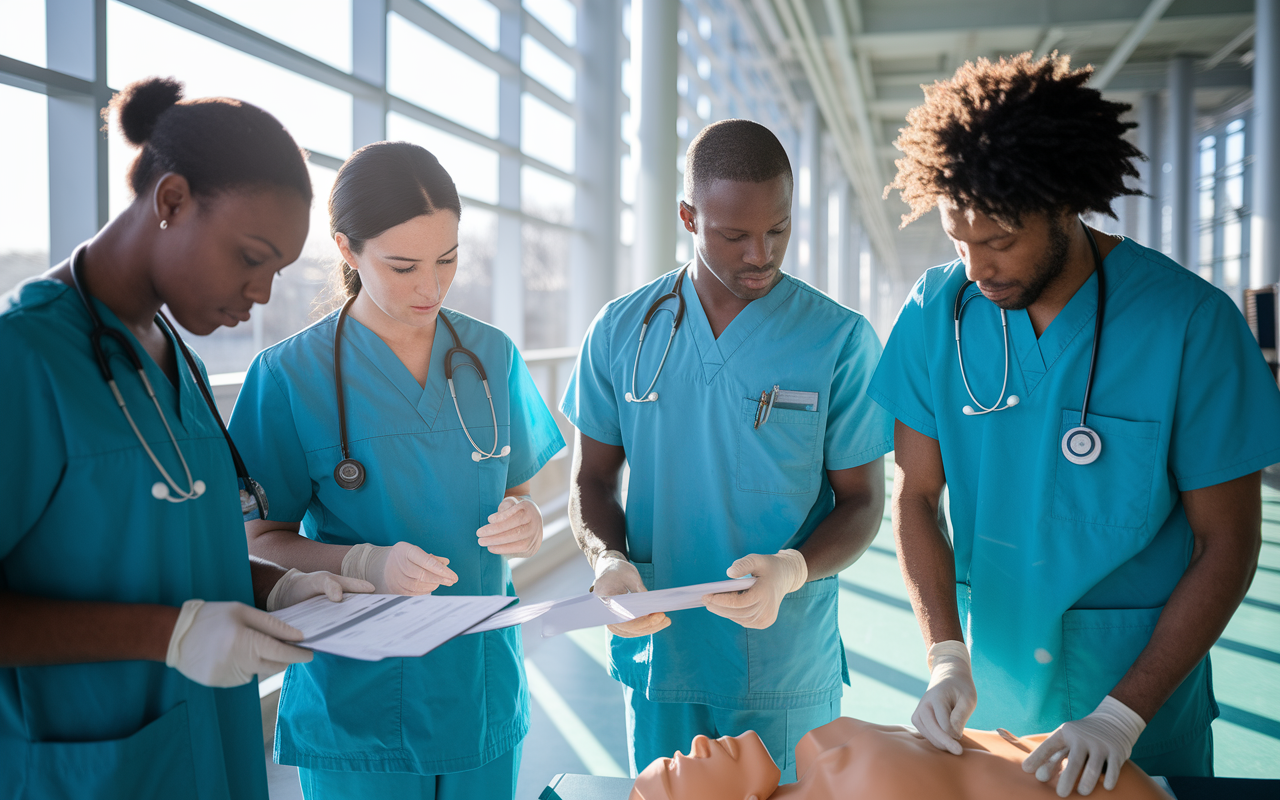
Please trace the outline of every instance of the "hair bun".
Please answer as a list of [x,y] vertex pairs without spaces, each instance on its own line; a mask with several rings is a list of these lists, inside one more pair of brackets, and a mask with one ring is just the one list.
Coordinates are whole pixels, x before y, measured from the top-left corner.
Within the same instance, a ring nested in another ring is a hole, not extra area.
[[181,100],[183,95],[183,84],[173,78],[152,77],[132,82],[113,97],[108,107],[116,113],[119,127],[126,140],[134,146],[140,146],[149,140],[161,115]]

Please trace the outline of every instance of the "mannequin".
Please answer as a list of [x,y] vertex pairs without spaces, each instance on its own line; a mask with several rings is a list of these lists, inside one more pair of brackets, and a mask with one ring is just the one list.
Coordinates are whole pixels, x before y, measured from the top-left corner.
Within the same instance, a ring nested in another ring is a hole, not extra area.
[[[967,729],[961,743],[965,751],[960,757],[939,750],[913,731],[899,726],[881,726],[843,717],[807,733],[796,748],[798,782],[778,786],[780,773],[758,736],[751,730],[739,736],[711,740],[704,736],[695,737],[689,754],[657,759],[640,773],[629,800],[841,800],[864,797],[879,800],[912,800],[921,796],[943,800],[988,800],[992,798],[1056,798],[1053,783],[1043,783],[1021,769],[1021,762],[1048,734],[1021,737],[1015,745],[996,732]],[[1107,800],[1169,800],[1153,781],[1133,763],[1127,763],[1113,791],[1094,790]]]

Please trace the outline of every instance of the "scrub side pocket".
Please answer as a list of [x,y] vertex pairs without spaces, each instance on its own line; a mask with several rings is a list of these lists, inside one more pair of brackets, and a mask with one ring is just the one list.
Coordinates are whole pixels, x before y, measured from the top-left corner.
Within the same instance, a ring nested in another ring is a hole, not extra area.
[[744,398],[741,403],[738,423],[735,427],[737,434],[737,488],[742,491],[783,495],[803,495],[814,491],[818,471],[813,468],[818,455],[820,412],[773,407],[765,423],[756,428],[754,424],[759,403],[757,399]]
[[[764,630],[746,629],[748,659],[749,693],[753,696],[821,693],[835,691],[837,698],[841,692],[843,664],[837,617],[838,580],[835,576],[805,583],[799,590],[784,596],[775,623]],[[795,705],[814,705],[830,698],[796,700]]]
[[1049,514],[1056,519],[1113,527],[1137,529],[1147,526],[1154,484],[1157,448],[1161,423],[1133,421],[1089,413],[1086,423],[1099,434],[1102,442],[1101,453],[1092,464],[1073,464],[1061,452],[1060,443],[1066,432],[1080,424],[1080,411],[1064,410],[1053,452],[1055,466],[1053,495]]
[[40,798],[182,798],[198,796],[187,705],[182,702],[132,735],[121,739],[86,742],[30,742],[25,797]]
[[[1071,719],[1080,719],[1094,711],[1103,698],[1119,683],[1149,642],[1164,607],[1139,609],[1070,609],[1062,616],[1063,660],[1068,697],[1068,708]],[[1182,746],[1198,736],[1217,714],[1209,678],[1208,658],[1199,663],[1154,716],[1135,746],[1133,756],[1139,757],[1161,753]]]

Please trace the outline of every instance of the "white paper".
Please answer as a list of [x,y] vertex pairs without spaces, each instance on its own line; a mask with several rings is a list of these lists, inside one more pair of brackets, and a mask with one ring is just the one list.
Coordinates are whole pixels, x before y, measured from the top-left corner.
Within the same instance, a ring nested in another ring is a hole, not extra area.
[[412,596],[365,594],[347,594],[341,602],[335,603],[321,596],[273,613],[279,618],[302,631],[306,637],[299,645],[305,648],[361,660],[374,661],[389,657],[413,657],[423,655],[496,614],[516,600],[507,596]]
[[471,634],[500,629],[534,621],[560,601],[546,601],[540,603],[516,605],[503,610],[466,630],[464,634]]
[[634,619],[648,614],[660,612],[670,612],[706,606],[702,599],[706,595],[712,594],[743,591],[753,586],[757,580],[753,575],[743,578],[623,595],[614,596],[607,599],[607,604],[611,606],[625,619]]

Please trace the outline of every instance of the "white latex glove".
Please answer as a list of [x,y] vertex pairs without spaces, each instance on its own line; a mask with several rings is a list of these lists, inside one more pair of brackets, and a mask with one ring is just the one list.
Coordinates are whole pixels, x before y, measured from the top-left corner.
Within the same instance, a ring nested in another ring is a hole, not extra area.
[[334,574],[324,571],[306,573],[296,569],[290,569],[273,587],[267,599],[266,606],[267,611],[271,612],[290,606],[319,595],[326,595],[330,601],[337,602],[342,600],[344,592],[353,593],[368,593],[374,591],[374,585],[368,581]]
[[392,546],[377,546],[364,542],[352,547],[342,561],[341,572],[343,576],[373,583],[375,592],[382,594],[416,595],[429,594],[441,585],[451,586],[459,579],[447,566],[449,559],[429,554],[416,545],[401,540]]
[[959,755],[964,751],[959,742],[966,723],[976,707],[977,695],[972,675],[969,651],[963,642],[954,640],[935,643],[929,650],[930,682],[912,717],[912,723],[923,736],[937,748]]
[[1142,717],[1109,694],[1102,701],[1096,710],[1082,719],[1064,723],[1022,762],[1024,772],[1033,772],[1040,781],[1049,782],[1064,758],[1066,762],[1058,776],[1056,791],[1059,797],[1069,797],[1074,786],[1082,796],[1090,794],[1095,787],[1105,765],[1106,773],[1104,788],[1110,790],[1115,787],[1122,767],[1131,754],[1134,745],[1147,725]]
[[[636,567],[619,551],[608,550],[601,554],[595,562],[595,579],[591,591],[601,597],[606,597],[647,591]],[[626,622],[607,626],[609,631],[615,635],[626,638],[633,638],[651,635],[669,626],[671,621],[664,613],[660,612],[642,616]]]
[[757,629],[769,628],[776,620],[780,605],[785,595],[802,587],[807,579],[807,565],[802,554],[795,550],[783,550],[774,555],[750,554],[736,561],[726,572],[731,579],[753,575],[758,579],[752,587],[741,592],[730,592],[703,596],[703,600],[710,612],[734,621],[746,628]]
[[530,557],[538,551],[543,539],[543,520],[538,505],[529,497],[509,497],[503,499],[496,512],[488,517],[488,524],[477,530],[478,543],[492,553],[520,558]]
[[286,643],[304,639],[302,632],[266,612],[238,602],[206,602],[202,600],[188,600],[183,604],[168,646],[166,664],[197,683],[213,687],[231,687],[248,683],[255,674],[269,675],[279,671],[289,664],[309,662],[312,658],[312,652]]

